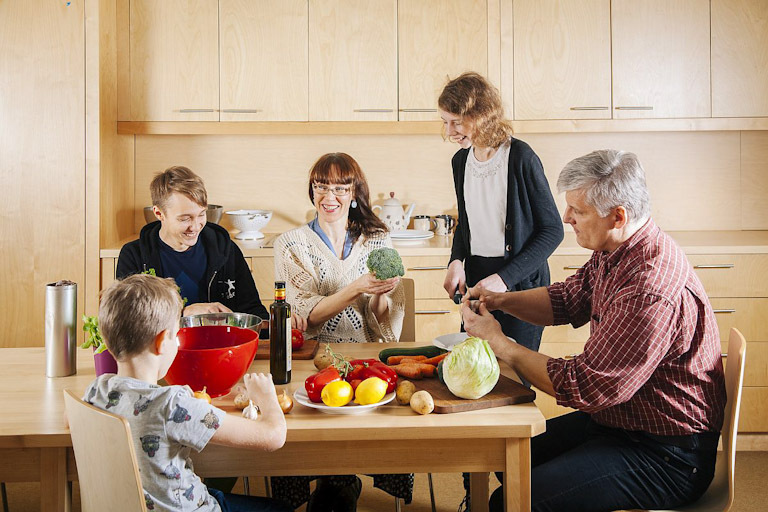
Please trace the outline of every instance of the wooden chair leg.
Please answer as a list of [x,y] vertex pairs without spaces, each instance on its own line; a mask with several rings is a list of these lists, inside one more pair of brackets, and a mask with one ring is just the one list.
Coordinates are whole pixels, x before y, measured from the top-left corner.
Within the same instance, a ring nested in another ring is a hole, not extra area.
[[395,508],[396,512],[401,512],[401,508],[400,499],[401,498],[395,497]]

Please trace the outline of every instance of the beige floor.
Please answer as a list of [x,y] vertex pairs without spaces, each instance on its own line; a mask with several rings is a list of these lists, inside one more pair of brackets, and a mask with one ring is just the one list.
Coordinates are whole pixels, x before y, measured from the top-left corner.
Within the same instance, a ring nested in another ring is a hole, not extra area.
[[[738,452],[737,457],[736,472],[736,502],[732,512],[756,512],[768,510],[768,452]],[[443,512],[455,512],[463,496],[461,475],[453,473],[433,474],[437,510]],[[37,500],[39,484],[12,484],[8,483],[7,487],[10,512],[39,512]],[[358,507],[358,512],[386,512],[395,510],[395,503],[392,497],[380,490],[371,487],[371,478],[363,477],[364,488]],[[414,502],[401,508],[405,512],[431,512],[426,474],[418,474],[415,481]],[[263,478],[251,478],[251,489],[254,494],[263,492],[264,487]],[[73,512],[80,511],[79,497],[75,487]],[[495,477],[492,481],[495,485]]]

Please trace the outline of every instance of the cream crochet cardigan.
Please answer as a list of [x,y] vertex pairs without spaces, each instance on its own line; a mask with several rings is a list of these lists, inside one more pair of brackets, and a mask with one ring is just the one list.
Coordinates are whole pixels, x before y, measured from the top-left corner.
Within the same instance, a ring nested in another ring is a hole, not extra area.
[[[360,237],[353,246],[347,258],[341,261],[306,224],[279,236],[274,242],[275,280],[284,280],[286,284],[286,299],[295,313],[306,318],[312,310],[322,299],[335,293],[369,271],[366,264],[368,255],[373,249],[393,246],[389,234],[378,235],[370,238]],[[401,282],[393,291],[386,295],[389,315],[381,324],[370,309],[370,295],[364,294],[338,314],[319,326],[308,328],[306,335],[321,342],[398,342],[402,329],[405,295]]]

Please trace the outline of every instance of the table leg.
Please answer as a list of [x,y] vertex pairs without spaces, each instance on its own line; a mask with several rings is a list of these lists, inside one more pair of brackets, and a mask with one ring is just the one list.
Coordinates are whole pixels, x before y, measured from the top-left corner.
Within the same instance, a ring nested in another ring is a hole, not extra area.
[[489,473],[485,472],[479,473],[471,473],[470,484],[471,508],[473,512],[488,512],[489,490]]
[[40,465],[40,473],[41,491],[40,500],[42,512],[70,512],[71,508],[71,489],[68,484],[67,479],[67,453],[65,447],[54,447],[50,448],[41,448]]
[[506,439],[506,469],[504,475],[504,494],[505,508],[507,512],[530,512],[531,508],[531,474],[530,441],[529,437],[520,439]]

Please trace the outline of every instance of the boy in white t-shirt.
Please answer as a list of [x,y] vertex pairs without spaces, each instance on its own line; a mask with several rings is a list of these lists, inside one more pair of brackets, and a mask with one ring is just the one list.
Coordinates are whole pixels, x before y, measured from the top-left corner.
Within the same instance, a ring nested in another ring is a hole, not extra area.
[[274,512],[292,510],[281,502],[262,497],[226,495],[214,489],[208,489],[194,472],[189,456],[192,449],[200,452],[208,443],[259,450],[274,451],[283,446],[286,436],[286,421],[277,401],[275,389],[270,376],[262,374],[245,374],[244,381],[249,396],[262,412],[256,421],[230,415],[203,400],[194,398],[188,386],[160,386],[156,383],[166,374],[178,351],[177,331],[183,303],[173,280],[138,274],[114,283],[103,292],[99,313],[99,326],[108,348],[118,362],[118,373],[101,375],[88,388],[83,399],[89,403],[124,417],[130,424],[148,511],[220,511],[228,512],[251,511]]

